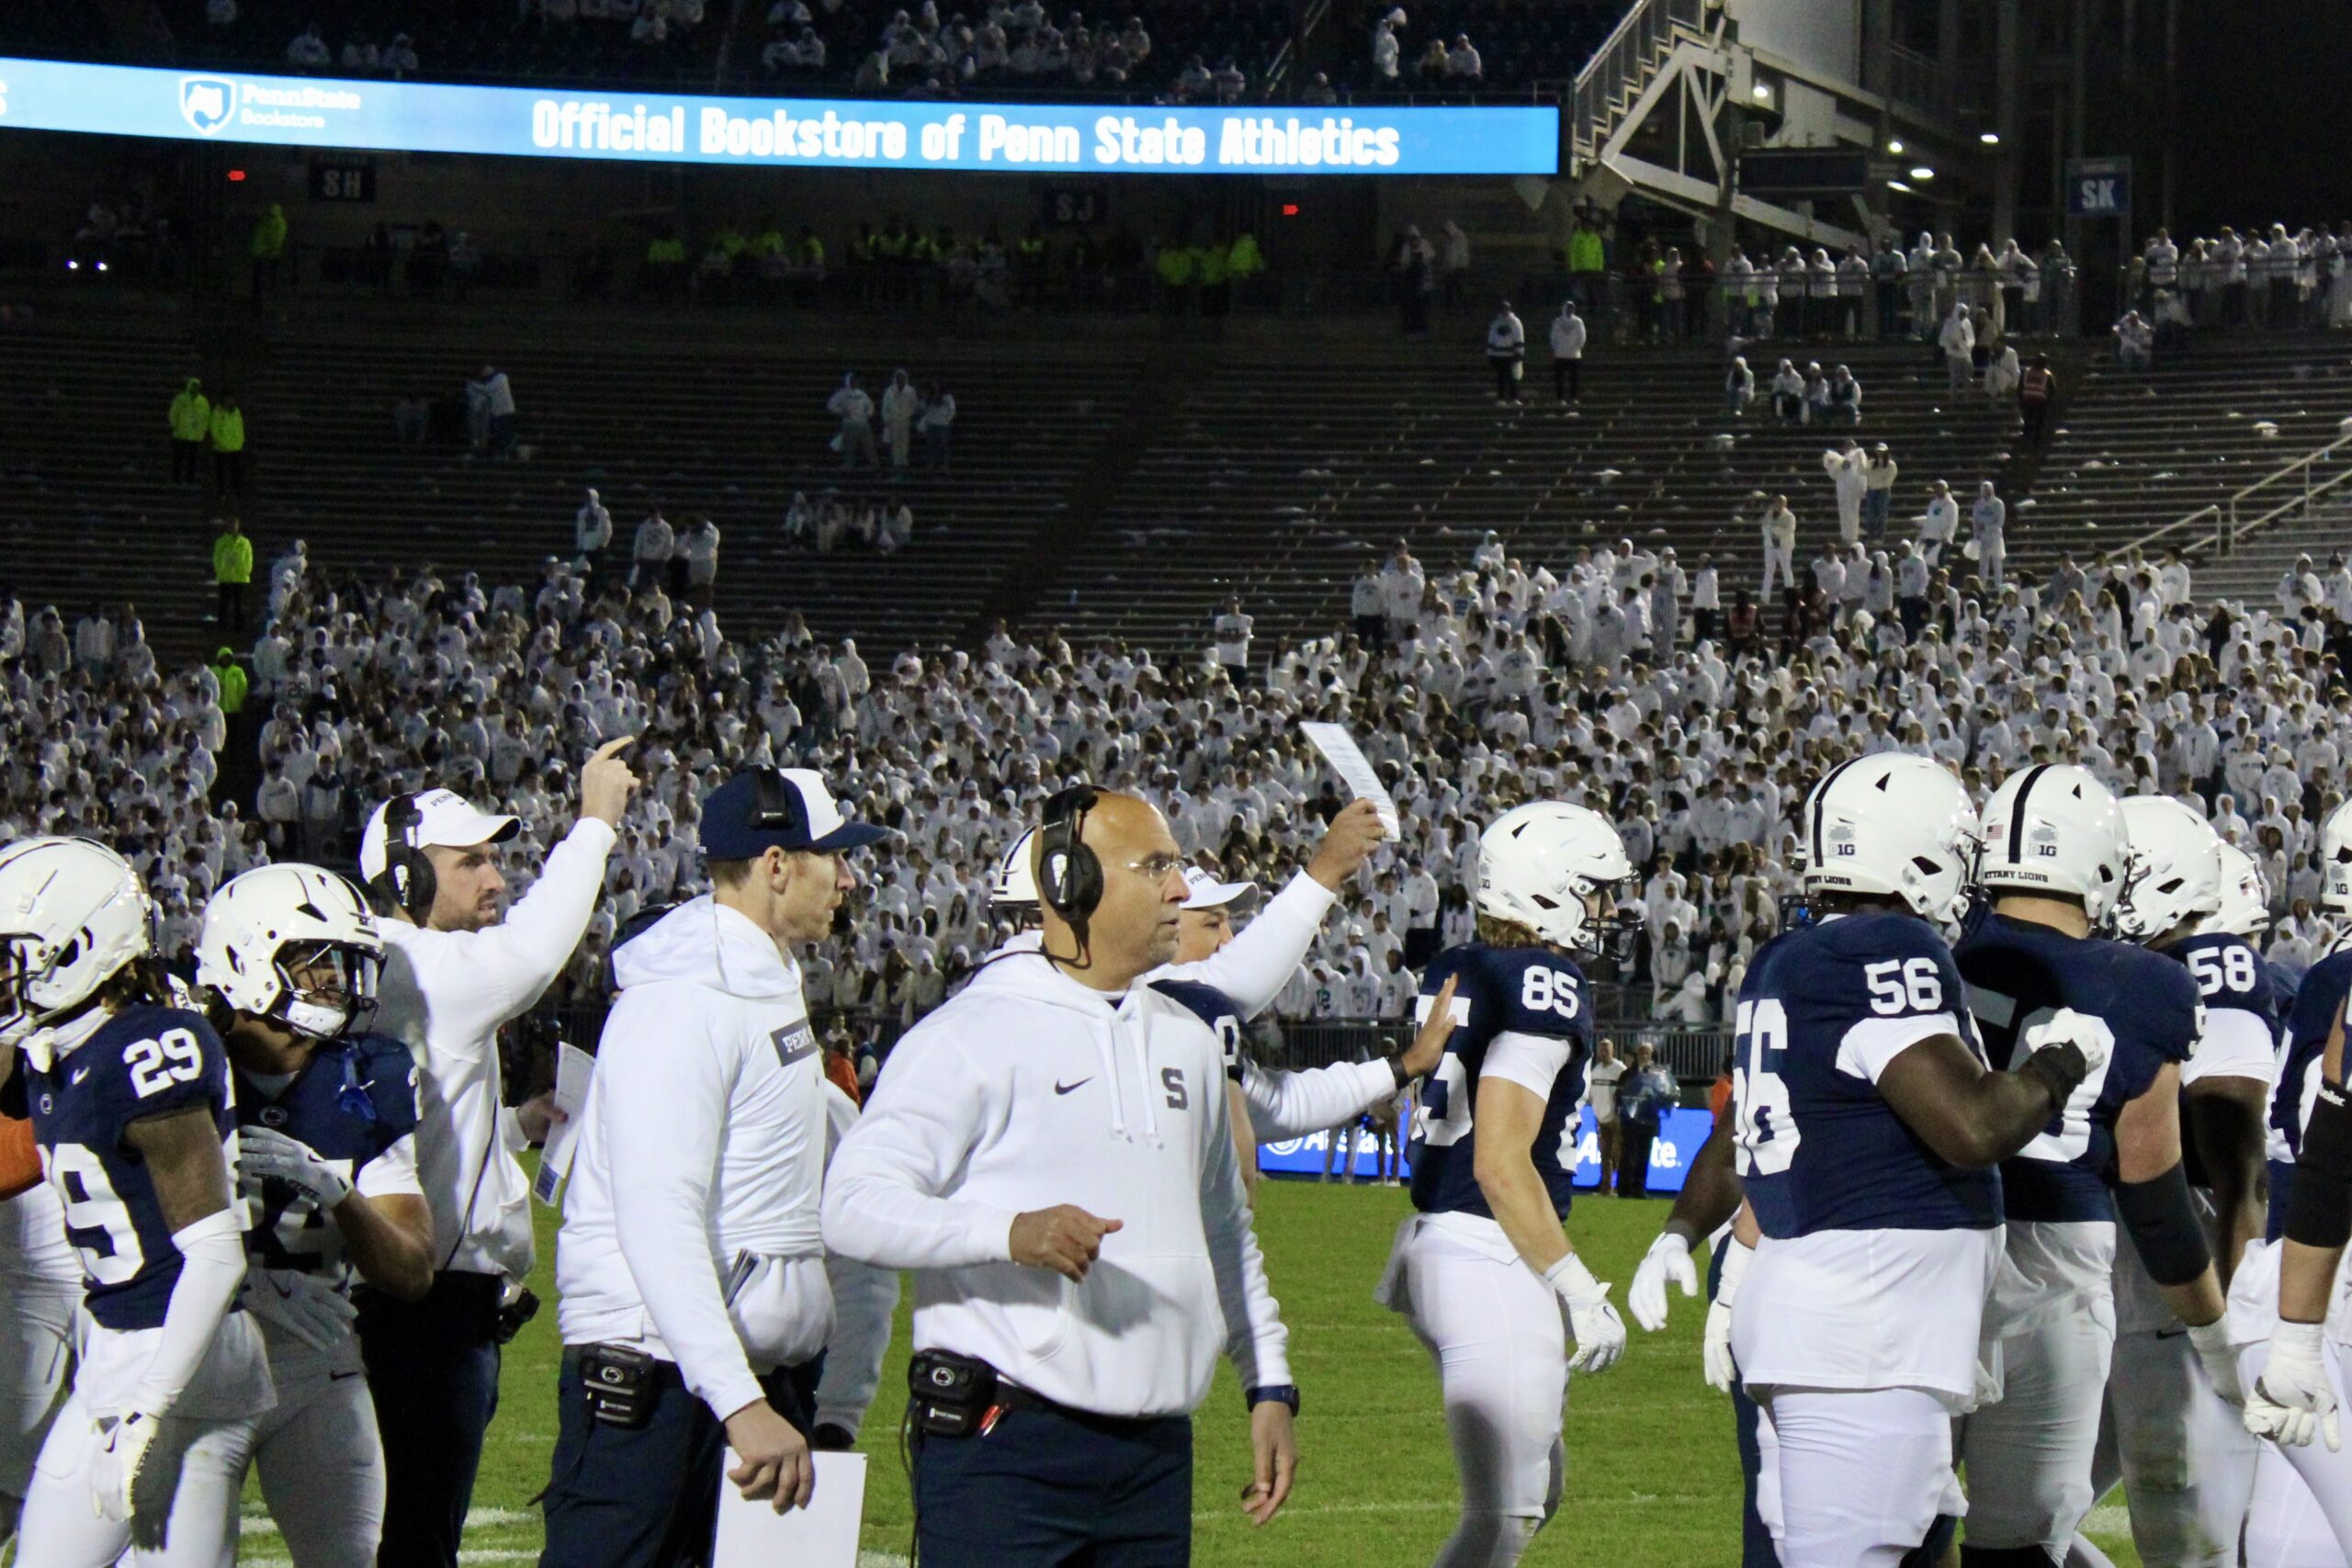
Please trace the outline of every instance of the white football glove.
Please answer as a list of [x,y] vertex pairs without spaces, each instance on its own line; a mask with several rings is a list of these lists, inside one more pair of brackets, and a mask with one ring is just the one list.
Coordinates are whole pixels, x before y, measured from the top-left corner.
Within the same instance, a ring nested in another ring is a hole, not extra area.
[[2307,1446],[2315,1436],[2322,1438],[2330,1452],[2340,1450],[2340,1426],[2336,1398],[2327,1375],[2322,1345],[2323,1325],[2280,1321],[2271,1338],[2268,1362],[2245,1399],[2244,1420],[2247,1431],[2286,1446]]
[[99,1443],[92,1461],[91,1476],[94,1512],[101,1518],[116,1523],[130,1522],[136,1511],[136,1486],[148,1454],[160,1427],[160,1417],[135,1410],[119,1417],[101,1418],[95,1423]]
[[238,1169],[243,1177],[284,1180],[310,1196],[321,1210],[331,1212],[354,1191],[353,1181],[310,1147],[282,1134],[266,1127],[249,1126],[239,1130]]
[[1714,1300],[1710,1304],[1702,1336],[1702,1367],[1705,1382],[1721,1393],[1730,1393],[1739,1378],[1731,1346],[1732,1307],[1741,1280],[1754,1258],[1754,1249],[1734,1239],[1728,1245]]
[[2230,1404],[2243,1406],[2247,1403],[2235,1352],[2228,1341],[2226,1315],[2208,1325],[2188,1327],[2188,1338],[2215,1392]]
[[2100,1019],[2064,1007],[2025,1032],[2023,1043],[2027,1056],[2045,1046],[2072,1043],[2082,1053],[2086,1073],[2095,1074],[2107,1062],[2114,1045],[2111,1029]]
[[1609,1286],[1596,1280],[1576,1253],[1569,1253],[1544,1274],[1545,1281],[1563,1301],[1577,1349],[1567,1361],[1571,1371],[1599,1373],[1608,1371],[1622,1357],[1627,1339],[1624,1325],[1607,1295]]
[[1635,1322],[1647,1332],[1660,1331],[1668,1323],[1669,1308],[1668,1283],[1678,1284],[1686,1298],[1694,1298],[1698,1292],[1698,1278],[1688,1241],[1679,1232],[1665,1231],[1656,1237],[1636,1270],[1629,1289],[1628,1304]]
[[342,1293],[297,1275],[278,1276],[257,1267],[250,1271],[242,1302],[254,1317],[278,1328],[312,1349],[322,1352],[332,1351],[351,1338],[357,1309]]

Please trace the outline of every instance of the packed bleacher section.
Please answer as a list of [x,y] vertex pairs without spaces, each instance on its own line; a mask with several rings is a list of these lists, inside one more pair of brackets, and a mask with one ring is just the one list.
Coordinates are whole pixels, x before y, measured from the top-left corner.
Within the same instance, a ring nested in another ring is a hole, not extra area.
[[1674,1026],[1718,1026],[1788,885],[1804,785],[1844,755],[1892,744],[1943,759],[1983,791],[2028,761],[2078,760],[2124,793],[2190,792],[2269,874],[2280,963],[2306,964],[2331,934],[2312,913],[2314,823],[2338,801],[2352,724],[2343,668],[2352,644],[2352,569],[2281,585],[2295,608],[2200,604],[2178,562],[2020,579],[1996,600],[1968,573],[1939,580],[1923,635],[1907,641],[1885,602],[1863,595],[1786,630],[1694,608],[1713,586],[1638,547],[1522,558],[1497,541],[1420,561],[1401,547],[1380,572],[1384,608],[1331,635],[1231,665],[1114,642],[1074,648],[1051,632],[868,660],[853,641],[817,642],[798,617],[730,637],[650,579],[638,593],[569,559],[530,587],[425,571],[371,581],[329,573],[289,549],[266,573],[266,626],[251,652],[263,777],[254,797],[210,822],[203,804],[224,734],[218,682],[202,669],[160,677],[134,630],[13,609],[0,620],[0,656],[12,661],[6,824],[12,834],[73,829],[107,801],[108,832],[147,872],[180,943],[208,887],[260,855],[347,856],[366,804],[430,780],[506,800],[526,822],[515,860],[531,864],[570,816],[569,766],[605,735],[640,735],[634,765],[646,781],[612,864],[612,898],[565,982],[569,998],[597,998],[612,931],[693,882],[696,794],[746,761],[817,766],[903,836],[876,854],[852,938],[809,963],[814,998],[885,1039],[933,1004],[1001,934],[984,896],[992,863],[1057,780],[1081,774],[1160,800],[1184,848],[1228,875],[1279,885],[1301,863],[1340,795],[1295,727],[1306,718],[1341,722],[1360,735],[1402,804],[1408,836],[1322,941],[1276,1010],[1302,1021],[1392,1016],[1408,942],[1460,940],[1476,826],[1521,798],[1564,795],[1611,815],[1643,870],[1644,939],[1616,1005]]

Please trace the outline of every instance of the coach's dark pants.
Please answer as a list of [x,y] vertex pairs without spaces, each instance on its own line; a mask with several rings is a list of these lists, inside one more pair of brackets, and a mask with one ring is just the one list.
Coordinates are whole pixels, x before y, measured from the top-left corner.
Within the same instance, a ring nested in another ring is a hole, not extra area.
[[432,1292],[424,1302],[409,1303],[371,1292],[361,1297],[357,1325],[385,1455],[387,1493],[379,1568],[455,1568],[486,1430],[497,1406],[501,1351],[495,1336],[503,1281],[492,1275],[449,1271],[436,1275]]
[[[577,1348],[566,1348],[560,1372],[558,1428],[548,1487],[542,1497],[546,1540],[538,1568],[683,1568],[710,1562],[726,1450],[722,1422],[703,1401],[688,1392],[674,1363],[656,1362],[651,1373],[657,1394],[651,1417],[643,1427],[630,1429],[594,1421],[583,1395]],[[800,1367],[779,1369],[760,1379],[769,1403],[805,1438],[813,1427],[813,1403],[822,1358]]]
[[1645,1198],[1652,1146],[1659,1129],[1654,1124],[1646,1125],[1621,1116],[1623,1128],[1615,1190],[1620,1197]]
[[957,1439],[922,1438],[914,1451],[914,1488],[920,1561],[926,1568],[1179,1568],[1190,1562],[1193,1436],[1189,1418],[1114,1419],[1060,1410],[1017,1409],[1005,1413],[988,1435]]

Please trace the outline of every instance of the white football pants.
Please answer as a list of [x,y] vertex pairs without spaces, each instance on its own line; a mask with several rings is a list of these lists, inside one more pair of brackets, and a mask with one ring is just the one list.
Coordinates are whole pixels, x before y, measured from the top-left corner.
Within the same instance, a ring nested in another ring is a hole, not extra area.
[[1758,1508],[1784,1563],[1810,1568],[1895,1568],[1926,1540],[1939,1514],[1963,1512],[1953,1467],[1953,1423],[1949,1404],[1936,1393],[1917,1388],[1841,1391],[1778,1387],[1760,1406]]
[[1435,1360],[1463,1492],[1463,1511],[1456,1530],[1435,1559],[1436,1568],[1510,1568],[1559,1504],[1566,1455],[1561,1435],[1567,1379],[1567,1338],[1561,1303],[1547,1285],[1514,1255],[1508,1263],[1408,1220],[1390,1269],[1402,1298],[1395,1302]]
[[51,1292],[5,1292],[6,1311],[0,1313],[0,1542],[5,1542],[15,1529],[40,1450],[69,1391],[77,1298]]
[[[2265,1441],[2260,1443],[2253,1497],[2247,1511],[2246,1539],[2248,1568],[2340,1568],[2352,1558],[2352,1450],[2332,1453],[2321,1439],[2301,1447],[2285,1448]],[[2240,1371],[2249,1391],[2267,1362],[2267,1342],[2244,1348],[2240,1353]],[[2346,1395],[2339,1345],[2324,1341],[2324,1357],[2341,1409]]]
[[2125,1485],[2133,1538],[2146,1568],[2229,1568],[2236,1562],[2239,1537],[2253,1483],[2257,1441],[2245,1431],[2239,1413],[2212,1392],[2183,1328],[2128,1332],[2119,1335],[2107,1392],[2101,1457],[2093,1475],[2095,1495],[2103,1495],[2120,1476]]
[[1999,1401],[1983,1405],[1959,1422],[1959,1453],[1968,1473],[1968,1542],[1989,1550],[2041,1547],[2060,1557],[2095,1501],[2093,1470],[2114,1337],[2111,1319],[2086,1311],[2057,1314],[1998,1341],[2002,1391]]

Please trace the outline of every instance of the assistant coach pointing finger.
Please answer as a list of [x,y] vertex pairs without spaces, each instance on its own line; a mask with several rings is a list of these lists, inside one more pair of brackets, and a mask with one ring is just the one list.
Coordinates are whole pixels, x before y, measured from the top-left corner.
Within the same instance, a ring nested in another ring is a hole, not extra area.
[[1227,1123],[1224,1035],[1238,1029],[1238,1009],[1209,987],[1142,977],[1173,958],[1186,886],[1177,848],[1160,814],[1140,799],[1078,786],[1048,802],[1034,852],[1045,917],[1043,950],[1004,955],[899,1043],[865,1114],[833,1156],[822,1214],[828,1248],[874,1265],[916,1271],[911,1386],[918,1551],[927,1568],[1040,1568],[1095,1555],[1141,1568],[1189,1561],[1192,1507],[1192,1413],[1207,1396],[1219,1348],[1232,1356],[1250,1406],[1255,1463],[1244,1512],[1262,1525],[1288,1496],[1295,1461],[1286,1335],[1266,1281]]

